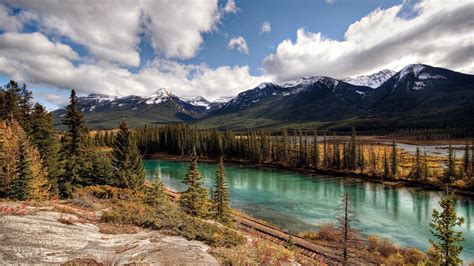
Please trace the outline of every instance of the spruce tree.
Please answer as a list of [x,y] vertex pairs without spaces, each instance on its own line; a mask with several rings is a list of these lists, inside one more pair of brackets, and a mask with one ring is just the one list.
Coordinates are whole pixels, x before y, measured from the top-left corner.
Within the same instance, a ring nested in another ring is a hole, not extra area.
[[468,143],[466,143],[465,148],[463,159],[463,175],[468,176],[470,172],[470,147]]
[[230,196],[229,195],[228,186],[226,181],[224,165],[222,157],[220,157],[217,167],[214,183],[212,197],[214,208],[214,213],[217,220],[224,223],[229,223],[231,220],[230,213],[229,200]]
[[390,173],[388,161],[387,155],[387,151],[388,150],[384,149],[384,158],[383,165],[384,169],[383,167],[384,172],[383,173],[383,177],[386,178],[388,177]]
[[138,190],[142,190],[145,179],[145,174],[142,156],[141,156],[131,132],[128,127],[128,122],[123,118],[119,128],[120,129],[116,136],[113,146],[112,155],[112,164],[115,172],[116,182],[115,180],[117,186],[123,188],[128,188]]
[[198,157],[195,148],[193,148],[187,174],[183,181],[188,187],[186,191],[181,194],[180,199],[180,205],[184,212],[196,217],[205,217],[208,213],[208,200],[207,198],[208,194],[206,189],[202,185],[202,177],[199,170],[198,161]]
[[451,145],[449,145],[448,150],[447,163],[447,167],[443,176],[443,179],[444,183],[448,184],[452,182],[456,177],[455,162],[455,157],[454,152]]
[[81,169],[81,165],[80,165],[82,153],[84,152],[85,140],[87,132],[83,116],[81,112],[77,108],[78,99],[74,89],[71,91],[70,102],[66,109],[66,113],[62,122],[67,128],[66,135],[65,135],[61,153],[61,159],[64,164],[64,171],[59,180],[58,184],[60,196],[65,197],[69,197],[76,186],[80,186],[82,181],[80,175]]
[[430,239],[430,242],[441,257],[442,263],[447,266],[450,265],[461,265],[463,262],[459,257],[463,249],[462,245],[460,244],[464,239],[461,231],[456,231],[453,227],[460,226],[464,223],[464,217],[458,217],[455,210],[455,198],[453,194],[449,192],[447,185],[446,189],[439,203],[442,210],[441,212],[433,208],[432,218],[434,218],[430,224],[432,234],[437,240]]
[[165,191],[165,187],[163,183],[160,178],[159,171],[156,171],[155,174],[154,179],[151,184],[151,186],[148,191],[147,193],[146,202],[150,205],[156,208],[161,206],[164,202],[166,199]]
[[418,146],[416,149],[416,152],[414,166],[414,170],[413,174],[415,179],[418,180],[420,180],[422,177],[422,173],[421,156],[420,151]]
[[38,149],[44,166],[48,172],[48,179],[52,195],[58,195],[59,191],[58,184],[58,180],[61,173],[60,160],[59,156],[60,154],[60,145],[59,140],[54,128],[53,118],[51,113],[47,112],[45,108],[40,104],[36,103],[31,114],[30,120],[31,122],[31,143]]
[[20,145],[18,163],[18,168],[16,176],[13,180],[12,189],[10,193],[9,197],[19,200],[25,200],[29,198],[28,184],[32,181],[31,163],[27,154],[27,149],[26,145],[23,141]]
[[67,132],[68,141],[66,147],[66,149],[68,156],[78,156],[81,152],[84,145],[86,134],[86,129],[83,114],[77,109],[78,99],[74,88],[71,92],[70,100],[70,104],[66,107],[66,113],[63,120],[63,124],[68,127]]
[[392,176],[396,177],[398,173],[398,162],[397,153],[396,144],[394,140],[392,142],[392,155],[391,172]]
[[352,129],[352,132],[350,144],[350,152],[349,156],[350,156],[349,164],[349,168],[353,171],[356,167],[356,160],[357,156],[356,145],[357,145],[356,140],[356,132],[354,126]]
[[320,159],[319,148],[317,131],[314,131],[313,139],[313,143],[312,160],[313,166],[316,170],[318,167]]

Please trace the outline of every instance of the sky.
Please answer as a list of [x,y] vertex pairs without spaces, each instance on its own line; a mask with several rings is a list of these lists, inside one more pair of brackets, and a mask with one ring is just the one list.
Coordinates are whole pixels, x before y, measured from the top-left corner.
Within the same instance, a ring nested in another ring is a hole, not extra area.
[[474,0],[234,0],[102,0],[0,0],[0,84],[5,84],[11,79],[27,84],[36,100],[52,110],[64,105],[73,87],[81,95],[96,93],[120,96],[135,95],[146,96],[161,88],[165,88],[180,96],[202,95],[211,101],[222,96],[232,96],[256,86],[261,82],[282,81],[320,75],[341,78],[373,73],[384,69],[399,70],[408,64],[421,63],[474,74]]

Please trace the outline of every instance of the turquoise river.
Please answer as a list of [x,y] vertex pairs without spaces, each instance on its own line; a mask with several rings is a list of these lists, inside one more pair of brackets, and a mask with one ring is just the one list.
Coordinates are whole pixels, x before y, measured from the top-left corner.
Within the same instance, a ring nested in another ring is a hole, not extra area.
[[[340,207],[342,194],[348,192],[351,200],[353,213],[357,216],[353,226],[365,235],[375,234],[388,238],[401,245],[408,246],[414,246],[426,251],[429,246],[431,213],[433,208],[438,208],[439,192],[410,188],[398,188],[376,183],[325,176],[318,176],[274,169],[264,169],[241,165],[226,165],[226,173],[231,195],[231,204],[233,208],[239,209],[255,217],[272,223],[287,231],[297,232],[317,229],[318,224],[329,222],[336,222],[336,215]],[[188,162],[157,160],[145,160],[145,169],[150,180],[158,170],[162,180],[167,187],[183,192],[187,188],[181,181],[186,174]],[[465,238],[462,256],[466,263],[474,260],[474,199],[459,197],[456,204],[457,213],[465,218],[465,223],[461,228]],[[200,163],[200,171],[204,178],[204,183],[207,188],[211,187],[215,173],[216,165],[208,163]]]

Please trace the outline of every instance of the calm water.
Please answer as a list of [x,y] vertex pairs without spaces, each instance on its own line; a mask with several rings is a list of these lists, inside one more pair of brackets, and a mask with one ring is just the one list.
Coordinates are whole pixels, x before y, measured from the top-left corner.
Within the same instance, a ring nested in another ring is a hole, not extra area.
[[[352,203],[352,208],[357,220],[354,224],[355,228],[366,234],[376,234],[390,239],[405,246],[414,246],[427,251],[430,236],[429,225],[432,209],[436,207],[439,197],[437,192],[419,190],[408,188],[395,188],[373,183],[354,180],[350,181],[335,177],[313,176],[292,172],[273,169],[261,169],[243,166],[226,166],[226,172],[231,194],[231,205],[257,218],[268,221],[286,230],[296,231],[315,230],[318,224],[325,222],[336,222],[335,216],[339,209],[342,193],[349,192]],[[145,166],[149,178],[152,178],[154,172],[158,170],[165,185],[178,191],[184,191],[187,187],[180,182],[185,176],[188,164],[183,162],[156,160],[146,160]],[[460,198],[457,202],[457,213],[465,218],[465,223],[461,229],[465,237],[463,257],[465,262],[474,260],[474,200],[466,198]],[[204,179],[205,186],[211,187],[215,172],[215,164],[200,163],[200,169]]]

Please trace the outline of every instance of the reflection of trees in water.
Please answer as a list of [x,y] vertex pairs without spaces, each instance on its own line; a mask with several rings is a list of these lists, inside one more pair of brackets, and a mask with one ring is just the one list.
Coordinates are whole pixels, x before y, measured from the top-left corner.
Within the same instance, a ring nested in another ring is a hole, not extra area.
[[411,194],[413,206],[413,211],[415,214],[418,224],[421,225],[421,220],[422,222],[423,218],[428,219],[431,211],[429,201],[430,203],[430,193],[428,193],[421,191],[417,191],[411,189],[407,191]]

